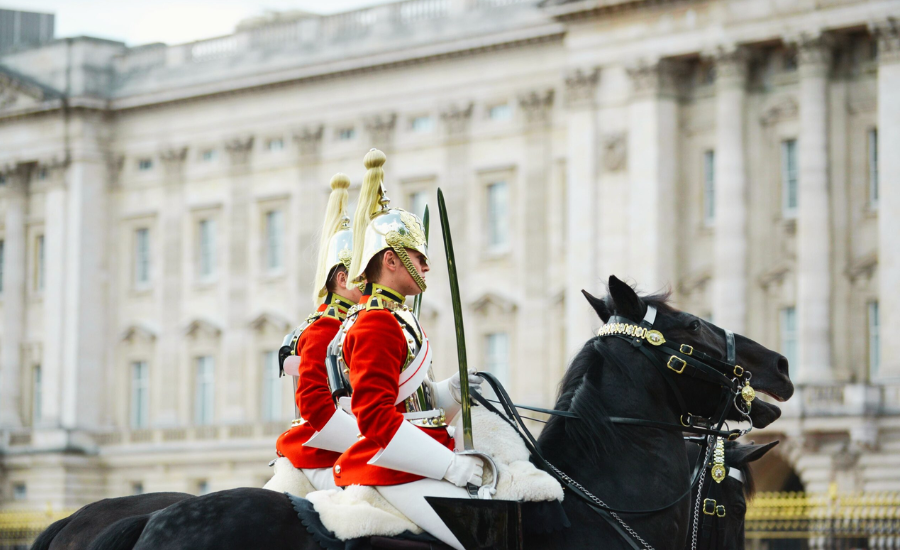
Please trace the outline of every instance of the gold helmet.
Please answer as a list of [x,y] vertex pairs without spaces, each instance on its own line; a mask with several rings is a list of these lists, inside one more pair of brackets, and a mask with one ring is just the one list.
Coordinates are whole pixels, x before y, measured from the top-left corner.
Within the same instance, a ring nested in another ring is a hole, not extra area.
[[327,284],[329,275],[336,266],[343,265],[349,272],[353,246],[353,233],[350,227],[350,219],[347,214],[350,180],[346,175],[339,173],[333,176],[330,183],[332,191],[329,198],[320,241],[313,299],[316,304],[323,297],[327,295]]
[[384,153],[373,148],[365,157],[364,162],[367,170],[360,193],[360,197],[354,220],[354,245],[350,272],[351,282],[356,283],[365,283],[365,270],[372,258],[383,250],[390,248],[395,252],[421,290],[425,291],[426,285],[410,259],[406,249],[413,249],[428,257],[427,244],[423,222],[415,215],[399,208],[390,208],[383,184],[384,173],[382,167],[386,160]]

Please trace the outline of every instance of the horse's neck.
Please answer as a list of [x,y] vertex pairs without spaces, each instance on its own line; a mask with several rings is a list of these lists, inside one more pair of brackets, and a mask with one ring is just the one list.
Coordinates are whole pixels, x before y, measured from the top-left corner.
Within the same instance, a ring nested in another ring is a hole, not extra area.
[[[586,457],[579,451],[583,447],[565,431],[565,422],[579,421],[557,418],[542,435],[540,442],[542,451],[549,462],[557,466],[613,508],[637,510],[654,509],[671,503],[688,489],[689,468],[681,432],[630,426],[615,426],[616,442],[606,442],[598,456]],[[637,360],[628,368],[645,370],[632,372],[633,379],[616,368],[605,369],[598,398],[610,416],[640,418],[671,422],[677,421],[678,415],[671,407],[670,391],[654,367],[644,360]],[[668,537],[670,542],[686,534],[684,519],[690,500],[689,496],[663,512],[627,520],[636,528],[640,525],[650,538]],[[569,495],[564,504],[569,508],[576,499]]]

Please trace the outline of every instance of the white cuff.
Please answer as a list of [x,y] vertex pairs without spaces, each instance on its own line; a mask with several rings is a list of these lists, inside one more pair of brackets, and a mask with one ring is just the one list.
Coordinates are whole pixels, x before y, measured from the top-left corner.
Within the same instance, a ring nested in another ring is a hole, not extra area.
[[418,428],[404,420],[400,427],[388,445],[377,453],[367,464],[422,476],[433,479],[441,480],[452,462],[454,453]]
[[452,419],[461,408],[461,404],[453,397],[450,387],[450,382],[454,378],[453,376],[439,382],[432,383],[432,388],[434,393],[436,406],[444,410],[446,419]]
[[341,453],[347,450],[351,445],[357,441],[359,432],[355,419],[340,409],[336,409],[333,415],[322,429],[318,431],[307,441],[303,445],[308,447],[316,448]]

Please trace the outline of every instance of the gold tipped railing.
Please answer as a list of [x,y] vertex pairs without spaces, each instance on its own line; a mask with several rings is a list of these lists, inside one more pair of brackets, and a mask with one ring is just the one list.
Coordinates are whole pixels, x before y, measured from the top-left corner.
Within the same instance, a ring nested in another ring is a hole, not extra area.
[[829,493],[765,492],[757,494],[749,504],[745,520],[745,531],[747,539],[867,539],[873,548],[900,548],[900,492],[840,494],[833,488]]
[[44,510],[0,511],[0,549],[17,548],[30,545],[39,534],[51,524],[56,521],[72,514],[76,510],[55,510],[49,506]]

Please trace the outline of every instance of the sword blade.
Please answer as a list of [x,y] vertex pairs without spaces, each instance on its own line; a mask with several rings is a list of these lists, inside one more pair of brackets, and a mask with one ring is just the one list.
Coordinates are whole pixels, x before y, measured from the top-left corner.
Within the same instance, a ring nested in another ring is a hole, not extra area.
[[451,298],[453,310],[456,336],[460,380],[461,406],[464,450],[474,450],[469,392],[466,346],[457,271],[445,201],[442,191],[439,187],[438,192],[438,208],[450,282]]
[[[430,219],[429,208],[426,203],[422,220],[423,221],[426,244],[428,241],[429,235]],[[422,292],[415,296],[413,304],[413,311],[417,319],[419,318],[420,314],[422,299],[424,293]]]

